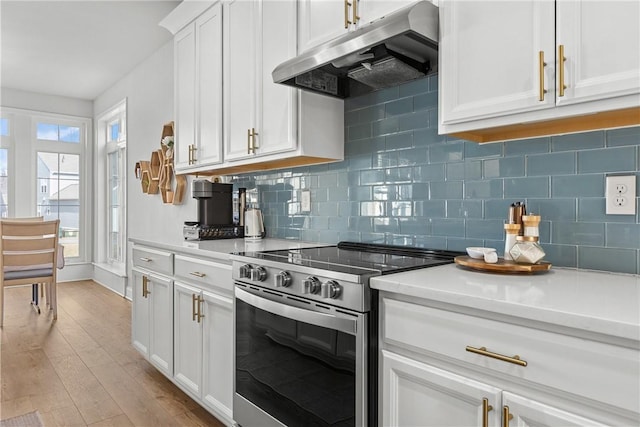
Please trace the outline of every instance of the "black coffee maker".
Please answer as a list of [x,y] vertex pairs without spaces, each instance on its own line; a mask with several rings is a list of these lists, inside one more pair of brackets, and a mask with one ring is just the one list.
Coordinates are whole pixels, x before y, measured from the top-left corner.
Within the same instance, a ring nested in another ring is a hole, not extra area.
[[207,180],[194,180],[192,184],[192,197],[197,200],[198,216],[198,222],[185,222],[183,233],[185,239],[197,240],[235,238],[243,237],[244,233],[244,229],[243,225],[234,223],[234,208],[233,185],[224,183],[214,182]]

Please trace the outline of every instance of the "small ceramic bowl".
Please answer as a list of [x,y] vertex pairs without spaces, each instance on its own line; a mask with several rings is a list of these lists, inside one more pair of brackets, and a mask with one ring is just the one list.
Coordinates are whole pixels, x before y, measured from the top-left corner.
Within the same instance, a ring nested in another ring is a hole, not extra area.
[[480,247],[467,247],[466,250],[468,254],[471,258],[478,259],[484,259],[484,257],[485,253],[490,252],[496,252],[496,249],[492,248]]

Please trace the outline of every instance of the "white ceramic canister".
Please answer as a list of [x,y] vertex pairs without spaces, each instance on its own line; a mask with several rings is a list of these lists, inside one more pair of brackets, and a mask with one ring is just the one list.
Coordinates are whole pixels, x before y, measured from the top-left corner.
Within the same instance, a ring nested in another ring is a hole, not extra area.
[[513,247],[516,242],[516,238],[521,228],[519,224],[504,224],[504,228],[506,233],[505,238],[504,260],[511,260],[513,259],[510,253],[511,248]]

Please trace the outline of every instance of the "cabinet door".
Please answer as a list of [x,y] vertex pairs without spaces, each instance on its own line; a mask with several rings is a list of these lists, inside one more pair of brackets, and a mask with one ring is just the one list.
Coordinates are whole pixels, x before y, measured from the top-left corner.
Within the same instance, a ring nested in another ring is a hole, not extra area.
[[223,24],[224,36],[223,64],[224,70],[224,161],[247,157],[250,155],[248,148],[249,142],[248,131],[256,127],[255,119],[256,65],[256,33],[255,26],[256,2],[241,0],[232,0],[224,4],[224,20]]
[[514,417],[505,425],[520,426],[553,427],[553,426],[574,427],[601,426],[605,425],[578,415],[570,413],[548,405],[517,395],[504,391],[502,405],[509,408],[509,413]]
[[296,149],[297,123],[296,105],[297,90],[284,85],[274,83],[271,74],[276,66],[296,55],[296,2],[272,1],[262,1],[262,11],[257,29],[260,35],[261,47],[259,51],[260,63],[259,73],[260,77],[256,93],[258,109],[258,115],[256,143],[258,156],[281,151]]
[[203,371],[203,402],[215,411],[225,415],[228,419],[232,419],[233,375],[233,349],[234,345],[233,336],[233,302],[230,298],[204,291],[203,296],[204,300],[203,307],[203,357],[204,362]]
[[195,105],[196,79],[195,56],[195,24],[190,24],[174,36],[174,71],[175,133],[174,143],[175,151],[175,169],[189,167],[189,146],[195,144],[195,126],[196,118]]
[[173,374],[173,283],[170,279],[151,276],[148,281],[150,307],[149,305],[149,315],[150,329],[149,360],[161,371],[170,378]]
[[299,0],[299,5],[300,9],[299,13],[298,52],[301,53],[324,42],[339,36],[348,31],[351,25],[346,22],[347,20],[352,21],[352,8],[347,4],[347,0]]
[[197,83],[199,90],[196,91],[197,119],[196,129],[197,135],[197,149],[195,153],[195,158],[199,166],[220,163],[222,159],[222,5],[217,3],[195,21],[196,41],[196,57]]
[[382,349],[382,390],[380,406],[382,411],[380,417],[384,426],[430,426],[439,427],[478,426],[482,425],[483,409],[483,399],[487,399],[492,409],[488,411],[488,426],[500,427],[501,390],[494,387],[407,358]]
[[198,288],[175,282],[174,287],[174,379],[197,397],[201,397],[202,359],[202,323],[197,321],[194,310],[194,295],[199,297],[201,293]]
[[132,298],[132,345],[147,358],[149,355],[149,342],[150,338],[149,321],[149,300],[148,295],[143,294],[143,281],[148,279],[148,276],[136,269],[133,269]]
[[640,15],[640,1],[604,1],[557,1],[557,29],[558,45],[563,45],[566,59],[564,66],[566,91],[564,97],[558,97],[558,104],[568,104],[639,93],[640,89],[640,28],[638,24]]
[[369,0],[362,0],[358,2],[358,14],[360,18],[358,22],[359,25],[365,25],[379,19],[415,2],[415,0],[393,0],[389,1]]
[[[554,2],[533,0],[511,1],[460,1],[446,0],[440,3],[441,30],[439,70],[440,92],[440,121],[445,124],[553,107],[555,103],[553,66],[555,49],[555,6]],[[539,52],[543,52],[545,63],[541,80]],[[540,85],[548,91],[540,101]]]

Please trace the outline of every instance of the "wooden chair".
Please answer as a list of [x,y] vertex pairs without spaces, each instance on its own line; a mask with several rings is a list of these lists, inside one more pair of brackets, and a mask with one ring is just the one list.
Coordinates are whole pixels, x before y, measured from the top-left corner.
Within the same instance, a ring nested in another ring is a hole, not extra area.
[[4,288],[8,286],[41,283],[50,284],[47,290],[48,302],[53,312],[53,318],[57,320],[57,270],[56,266],[58,245],[59,220],[43,221],[33,218],[27,220],[22,219],[0,221],[0,328],[3,324],[4,312]]

